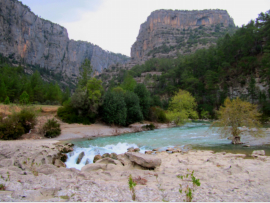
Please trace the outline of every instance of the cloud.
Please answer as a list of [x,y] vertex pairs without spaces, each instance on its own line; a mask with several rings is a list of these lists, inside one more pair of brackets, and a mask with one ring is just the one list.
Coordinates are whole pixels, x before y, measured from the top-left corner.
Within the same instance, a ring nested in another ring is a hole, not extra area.
[[23,4],[29,6],[34,13],[43,18],[57,23],[68,22],[72,22],[80,20],[83,13],[86,12],[95,12],[99,9],[103,2],[103,0],[21,0]]

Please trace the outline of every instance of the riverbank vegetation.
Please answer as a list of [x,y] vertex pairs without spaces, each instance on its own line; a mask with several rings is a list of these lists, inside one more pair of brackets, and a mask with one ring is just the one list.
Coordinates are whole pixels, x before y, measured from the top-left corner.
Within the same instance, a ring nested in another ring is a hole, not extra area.
[[179,55],[176,59],[160,58],[154,58],[147,61],[144,64],[135,66],[129,70],[122,69],[114,74],[113,70],[108,70],[99,76],[99,78],[105,78],[111,74],[112,76],[109,82],[104,82],[104,87],[110,89],[117,86],[127,79],[130,80],[133,78],[137,81],[143,82],[147,88],[151,90],[151,98],[159,97],[163,100],[161,107],[167,110],[168,102],[179,89],[185,90],[191,93],[195,98],[198,105],[196,109],[200,118],[217,118],[216,109],[217,111],[227,97],[234,98],[239,97],[244,100],[257,104],[262,114],[261,120],[266,122],[270,115],[270,51],[270,10],[265,13],[261,13],[255,21],[251,21],[237,30],[234,35],[227,34],[222,38],[218,40],[215,46],[212,46],[207,49],[202,49],[193,54],[187,55]]

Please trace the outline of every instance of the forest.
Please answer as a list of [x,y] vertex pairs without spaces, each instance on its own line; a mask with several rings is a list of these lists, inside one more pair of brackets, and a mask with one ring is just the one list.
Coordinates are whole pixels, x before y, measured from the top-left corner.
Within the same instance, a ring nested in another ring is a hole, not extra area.
[[[132,79],[144,78],[144,84],[152,89],[151,93],[152,97],[157,96],[164,99],[164,103],[168,103],[168,101],[175,93],[179,89],[187,90],[195,97],[198,104],[197,109],[200,115],[205,112],[209,113],[209,118],[215,118],[215,111],[223,104],[226,97],[234,98],[237,96],[252,103],[258,104],[265,118],[270,117],[270,92],[269,88],[260,89],[255,85],[258,83],[265,87],[269,87],[270,81],[270,44],[269,40],[270,26],[270,10],[265,13],[260,13],[258,17],[255,21],[251,20],[248,24],[241,27],[233,35],[227,34],[218,40],[216,45],[212,46],[208,49],[201,49],[190,55],[179,55],[176,59],[156,58],[147,61],[142,65],[137,65],[129,70],[121,70],[104,86],[109,89],[122,83],[129,78]],[[249,91],[245,94],[234,95],[230,94],[230,88],[245,88]],[[149,74],[152,72],[157,72],[161,74]],[[106,73],[103,74],[101,78],[106,77]],[[167,105],[162,107],[166,109]]]

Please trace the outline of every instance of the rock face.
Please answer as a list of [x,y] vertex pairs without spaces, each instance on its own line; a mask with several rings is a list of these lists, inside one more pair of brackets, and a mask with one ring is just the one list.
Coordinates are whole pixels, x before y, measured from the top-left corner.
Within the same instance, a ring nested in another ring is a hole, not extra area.
[[60,73],[65,78],[76,78],[79,74],[79,68],[85,59],[89,59],[93,68],[96,72],[100,72],[113,64],[122,63],[130,59],[126,56],[106,51],[102,49],[98,46],[88,42],[69,40],[67,29],[59,25],[43,19],[34,14],[27,6],[16,0],[0,0],[0,53],[9,58],[15,63],[20,62],[45,68],[56,73]]
[[129,160],[143,167],[151,169],[155,169],[155,168],[160,166],[161,164],[161,159],[156,157],[157,156],[152,155],[142,154],[141,153],[127,152],[128,153],[124,153],[128,156]]
[[222,31],[226,31],[227,28],[234,27],[234,23],[233,20],[225,10],[204,10],[200,11],[164,10],[158,10],[151,13],[146,22],[141,25],[138,37],[131,49],[131,63],[142,63],[151,58],[168,57],[173,57],[177,55],[177,52],[183,54],[192,52],[199,48],[207,47],[215,42],[216,39]]

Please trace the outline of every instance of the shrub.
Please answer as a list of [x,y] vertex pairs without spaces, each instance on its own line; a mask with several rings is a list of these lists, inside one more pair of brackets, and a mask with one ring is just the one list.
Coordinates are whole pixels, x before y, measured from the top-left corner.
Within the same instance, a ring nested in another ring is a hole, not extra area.
[[24,129],[24,133],[28,133],[36,124],[36,115],[33,109],[29,108],[24,108],[18,113],[13,113],[11,117],[14,119],[14,117],[17,117],[18,121],[22,126]]
[[50,119],[44,124],[43,129],[42,128],[45,137],[52,138],[56,137],[61,134],[61,130],[60,125],[54,118],[52,119]]
[[4,104],[10,104],[10,101],[8,96],[7,96],[4,102]]
[[66,105],[63,107],[58,108],[57,114],[61,119],[63,121],[70,124],[73,123],[91,124],[92,123],[90,122],[95,120],[95,115],[88,114],[90,115],[86,116],[81,116],[77,115],[77,111],[69,105]]
[[148,130],[154,130],[155,128],[155,127],[151,122],[151,124],[143,126],[143,128],[147,129]]
[[24,129],[23,127],[16,117],[10,117],[3,119],[1,116],[0,119],[0,139],[7,140],[11,140],[16,139],[20,137],[24,134]]
[[167,122],[167,118],[164,110],[158,107],[151,107],[149,113],[149,119],[154,122],[166,123]]

